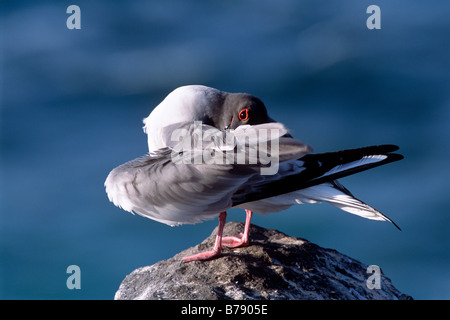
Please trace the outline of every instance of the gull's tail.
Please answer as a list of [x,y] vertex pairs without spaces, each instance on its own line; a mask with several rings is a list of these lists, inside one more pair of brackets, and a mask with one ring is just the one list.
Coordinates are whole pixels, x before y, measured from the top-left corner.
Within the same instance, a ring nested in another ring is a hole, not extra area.
[[390,221],[397,229],[401,230],[399,226],[392,220],[374,208],[353,196],[345,187],[336,180],[324,183],[315,186],[300,190],[296,192],[297,196],[305,202],[326,202],[342,210],[361,217],[368,219],[380,221]]

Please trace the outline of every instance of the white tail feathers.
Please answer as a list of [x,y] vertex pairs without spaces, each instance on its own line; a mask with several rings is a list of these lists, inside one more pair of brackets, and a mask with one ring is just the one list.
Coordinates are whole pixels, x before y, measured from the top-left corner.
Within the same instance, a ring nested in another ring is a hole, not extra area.
[[388,219],[381,213],[375,209],[359,200],[353,197],[346,195],[335,195],[332,199],[328,200],[323,200],[341,209],[342,210],[368,219],[382,221],[388,221]]
[[336,181],[328,183],[325,183],[297,191],[301,196],[315,201],[326,202],[341,209],[342,210],[362,217],[368,219],[382,221],[388,221],[394,224],[399,230],[400,228],[390,219],[377,210],[356,198],[352,194]]

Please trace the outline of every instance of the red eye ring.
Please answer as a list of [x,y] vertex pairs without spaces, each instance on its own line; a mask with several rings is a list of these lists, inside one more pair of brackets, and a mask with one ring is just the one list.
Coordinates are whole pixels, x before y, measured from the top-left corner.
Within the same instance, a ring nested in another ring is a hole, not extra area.
[[246,108],[241,111],[240,112],[238,116],[241,121],[245,121],[248,120],[249,116],[248,109]]

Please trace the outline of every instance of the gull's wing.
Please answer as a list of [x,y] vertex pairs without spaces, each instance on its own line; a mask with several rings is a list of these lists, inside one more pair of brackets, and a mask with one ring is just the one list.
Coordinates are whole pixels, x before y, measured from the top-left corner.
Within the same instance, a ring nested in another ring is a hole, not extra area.
[[110,200],[116,205],[128,211],[171,225],[194,223],[213,218],[223,211],[235,206],[247,208],[263,213],[278,211],[298,203],[326,201],[344,210],[370,219],[390,220],[379,212],[355,198],[335,180],[371,168],[402,159],[401,155],[392,152],[398,150],[397,146],[385,145],[321,154],[308,154],[312,149],[307,145],[290,137],[280,123],[270,123],[252,126],[239,126],[233,133],[231,140],[225,132],[204,124],[192,124],[183,123],[163,133],[167,147],[140,158],[128,162],[112,170],[105,182],[106,191]]

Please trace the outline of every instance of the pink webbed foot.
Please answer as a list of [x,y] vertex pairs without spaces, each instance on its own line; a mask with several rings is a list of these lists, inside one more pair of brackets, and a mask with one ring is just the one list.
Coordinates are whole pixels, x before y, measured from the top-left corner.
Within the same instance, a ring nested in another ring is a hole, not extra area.
[[222,250],[222,246],[234,248],[248,246],[249,242],[249,231],[250,223],[252,215],[252,211],[246,209],[246,221],[244,229],[244,233],[242,233],[237,236],[231,236],[223,237],[223,231],[226,219],[226,212],[221,212],[219,215],[219,224],[214,247],[213,250],[201,252],[197,254],[185,257],[181,260],[184,262],[199,261],[203,261],[207,260],[221,256]]
[[235,248],[240,247],[244,247],[249,245],[249,233],[250,223],[252,216],[252,211],[245,209],[246,213],[246,221],[244,229],[244,233],[240,233],[239,235],[235,236],[231,236],[223,237],[222,240],[222,245],[228,247]]
[[218,257],[221,255],[221,250],[210,250],[212,251],[207,251],[201,252],[197,254],[189,256],[183,257],[182,260],[184,262],[199,261],[203,261]]
[[238,234],[240,235],[235,236],[231,236],[223,237],[222,240],[222,246],[230,247],[231,248],[244,247],[249,245],[248,237],[245,237],[243,233]]

